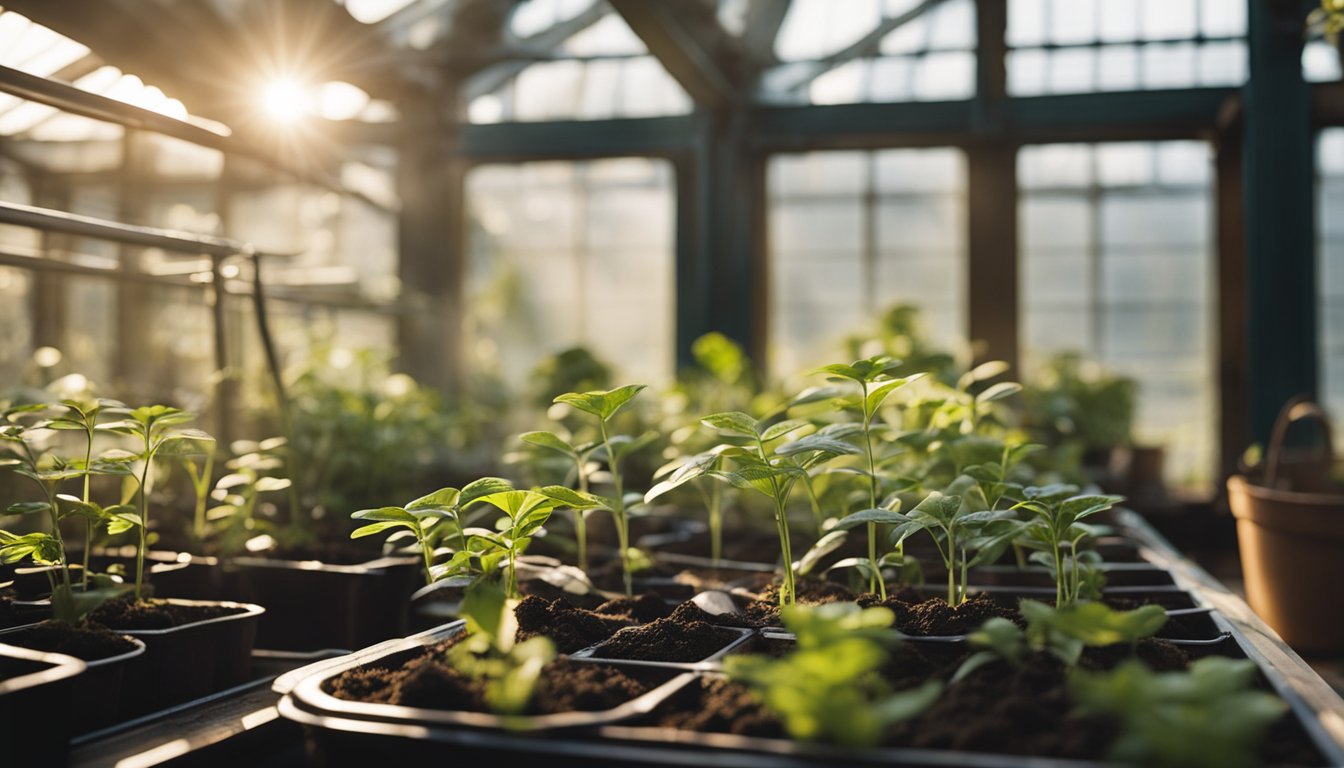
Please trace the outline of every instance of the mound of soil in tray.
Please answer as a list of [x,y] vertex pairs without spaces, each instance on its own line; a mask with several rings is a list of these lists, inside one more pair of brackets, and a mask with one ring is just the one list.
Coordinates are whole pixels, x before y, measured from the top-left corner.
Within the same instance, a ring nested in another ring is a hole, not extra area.
[[105,603],[89,614],[88,621],[121,630],[165,629],[200,621],[247,612],[245,607],[207,604],[201,605],[182,605],[160,600],[147,600],[119,599]]
[[132,640],[99,625],[71,625],[50,621],[45,621],[34,626],[1,636],[1,642],[41,651],[65,654],[87,661],[94,661],[119,655],[133,650],[138,646]]
[[[323,686],[330,695],[347,700],[446,710],[487,712],[483,683],[460,673],[446,662],[444,653],[454,642],[449,641],[427,648],[396,666],[370,666],[347,671],[327,681]],[[577,662],[562,658],[547,664],[526,714],[538,715],[572,711],[600,711],[613,708],[649,691],[649,685],[610,666]]]
[[617,630],[636,624],[636,619],[624,611],[611,614],[577,608],[563,599],[548,600],[535,596],[526,596],[515,609],[515,616],[519,624],[517,636],[519,641],[540,635],[552,638],[559,653],[571,653],[607,639]]
[[619,598],[607,601],[594,609],[595,613],[611,616],[628,616],[638,623],[646,623],[667,617],[672,614],[675,606],[655,594],[647,593],[633,598]]
[[698,662],[714,654],[736,638],[735,633],[691,616],[701,612],[697,608],[695,612],[675,612],[669,617],[640,626],[623,628],[593,649],[593,656],[599,658],[676,662]]
[[958,606],[952,607],[943,598],[925,597],[905,590],[888,596],[887,601],[881,601],[876,595],[866,594],[858,597],[858,603],[863,607],[883,606],[892,610],[896,617],[893,626],[902,633],[918,636],[939,636],[967,634],[976,630],[988,619],[996,617],[1006,618],[1020,625],[1024,624],[1016,609],[1002,604],[984,593],[971,596]]
[[[735,624],[749,626],[755,628],[781,626],[782,622],[779,616],[779,585],[772,583],[766,587],[757,595],[757,599],[744,605],[740,617],[735,617]],[[832,582],[810,579],[799,579],[796,584],[796,603],[804,605],[816,605],[834,602],[853,601],[856,595],[844,586]]]

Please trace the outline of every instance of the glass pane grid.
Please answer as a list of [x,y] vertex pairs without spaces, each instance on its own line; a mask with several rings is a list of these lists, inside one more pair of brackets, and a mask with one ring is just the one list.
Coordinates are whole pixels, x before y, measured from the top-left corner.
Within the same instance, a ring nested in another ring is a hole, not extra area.
[[[1318,185],[1317,194],[1319,305],[1320,390],[1323,403],[1336,425],[1344,422],[1344,217],[1341,210],[1341,202],[1344,198],[1344,128],[1334,127],[1321,130],[1317,146]],[[1344,452],[1344,429],[1335,431],[1337,452]]]
[[1152,143],[1067,144],[1026,147],[1019,153],[1021,262],[1021,309],[1024,366],[1031,372],[1059,352],[1075,350],[1117,372],[1135,377],[1140,385],[1136,440],[1166,445],[1168,481],[1179,487],[1207,487],[1213,470],[1216,399],[1213,333],[1212,157],[1203,142],[1156,142]]

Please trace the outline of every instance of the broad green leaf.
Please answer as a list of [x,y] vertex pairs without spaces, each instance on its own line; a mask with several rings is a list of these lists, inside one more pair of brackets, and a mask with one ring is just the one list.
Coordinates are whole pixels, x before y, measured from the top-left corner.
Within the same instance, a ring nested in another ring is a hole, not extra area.
[[1006,361],[988,361],[977,366],[970,370],[959,379],[957,388],[963,391],[969,388],[972,383],[988,380],[1007,372],[1011,367]]
[[391,506],[379,508],[360,510],[350,515],[354,519],[359,520],[382,521],[406,523],[414,525],[418,519],[404,508]]
[[1061,514],[1075,520],[1080,520],[1107,509],[1125,500],[1123,496],[1107,495],[1084,495],[1066,499],[1060,506]]
[[553,485],[543,487],[538,491],[556,503],[575,510],[584,510],[605,508],[604,502],[600,497],[568,488],[564,486]]
[[862,452],[858,447],[844,441],[817,433],[783,444],[775,449],[774,453],[778,456],[787,456],[816,451],[838,455],[856,455]]
[[828,530],[833,531],[846,531],[868,523],[894,525],[910,522],[910,517],[897,511],[886,509],[865,509],[846,516],[835,522]]
[[1019,392],[1023,389],[1022,385],[1015,382],[1001,382],[991,386],[975,396],[977,404],[984,404],[994,402],[1006,398]]
[[946,524],[955,518],[961,509],[962,503],[961,497],[945,495],[936,491],[931,493],[910,512],[912,516],[923,514]]
[[546,431],[534,431],[521,434],[519,439],[526,444],[549,449],[567,456],[576,456],[576,451],[572,445],[553,433]]
[[869,391],[865,403],[868,414],[876,413],[891,393],[922,377],[923,373],[883,382],[878,386]]
[[822,386],[806,388],[789,400],[786,408],[790,408],[832,400],[843,396],[843,392],[837,387]]
[[9,505],[6,510],[7,514],[20,515],[49,511],[51,507],[48,502],[36,502],[20,502]]
[[458,502],[459,507],[464,509],[469,505],[487,496],[497,493],[507,492],[513,490],[512,484],[507,480],[496,477],[484,477],[467,484],[462,488],[460,498]]
[[390,529],[404,527],[414,525],[401,521],[383,521],[369,524],[358,528],[349,535],[351,539],[361,538],[377,534]]
[[140,516],[134,512],[119,512],[110,515],[109,521],[107,525],[107,530],[109,534],[116,535],[133,529],[142,526],[143,522]]
[[803,428],[811,426],[811,422],[801,419],[792,419],[779,422],[766,428],[761,434],[761,441],[768,442],[779,438]]
[[259,477],[254,485],[256,492],[261,493],[278,491],[287,489],[292,485],[291,480],[287,478],[267,477]]
[[796,566],[795,570],[802,576],[808,575],[824,557],[839,548],[845,543],[848,534],[846,530],[832,530],[820,538],[805,554]]
[[461,492],[455,488],[448,487],[440,489],[417,499],[406,505],[405,509],[409,512],[434,510],[451,512],[456,507],[461,496]]
[[864,374],[854,366],[845,364],[830,364],[819,368],[812,372],[815,375],[825,375],[860,382],[864,380]]
[[593,391],[582,393],[568,393],[557,396],[554,402],[567,404],[577,409],[599,417],[602,421],[608,421],[646,387],[646,385],[628,385],[607,391]]
[[756,419],[745,413],[739,412],[723,412],[709,415],[701,419],[702,423],[708,426],[730,434],[753,438],[758,436],[759,425]]

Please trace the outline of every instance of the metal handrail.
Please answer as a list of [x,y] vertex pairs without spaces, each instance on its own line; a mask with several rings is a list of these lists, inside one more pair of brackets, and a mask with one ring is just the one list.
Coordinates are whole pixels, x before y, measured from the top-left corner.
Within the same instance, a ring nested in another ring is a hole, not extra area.
[[32,228],[39,230],[100,239],[126,244],[158,248],[179,253],[224,257],[255,252],[253,247],[240,241],[206,235],[127,224],[45,208],[0,201],[0,223]]

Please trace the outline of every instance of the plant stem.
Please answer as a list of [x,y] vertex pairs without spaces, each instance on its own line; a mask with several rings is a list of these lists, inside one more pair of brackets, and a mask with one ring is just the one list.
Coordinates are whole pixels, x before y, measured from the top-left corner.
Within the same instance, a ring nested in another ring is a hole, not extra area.
[[151,448],[151,426],[145,425],[145,443],[146,447],[144,465],[140,479],[140,495],[139,504],[140,510],[139,543],[137,550],[136,575],[134,595],[137,601],[142,600],[142,592],[145,550],[147,546],[147,506],[148,482],[153,459],[153,452]]
[[709,525],[711,541],[711,559],[714,568],[718,569],[722,555],[722,520],[721,509],[722,491],[720,483],[716,482],[711,484],[709,511]]
[[[877,508],[878,482],[875,467],[875,459],[871,437],[871,424],[872,416],[868,407],[868,382],[860,382],[862,394],[863,412],[863,430],[869,477],[870,510]],[[869,592],[878,592],[881,599],[885,601],[887,597],[884,580],[881,576],[876,550],[877,524],[870,521],[867,525],[869,563],[871,563]],[[898,553],[903,556],[903,541],[897,545]]]
[[[779,535],[784,571],[784,583],[780,593],[780,606],[795,604],[796,590],[786,508],[786,494],[775,475],[771,474],[770,479],[773,499],[775,503],[777,528]],[[768,466],[772,466],[763,442],[758,435],[756,440],[761,459]]]
[[953,532],[949,529],[948,534],[947,550],[948,582],[948,597],[947,601],[950,607],[954,607],[958,606],[956,586],[956,546]]
[[1064,581],[1067,577],[1062,570],[1062,564],[1059,545],[1057,541],[1052,543],[1052,552],[1054,560],[1056,580],[1056,607],[1061,608],[1065,606],[1064,597]]
[[[83,477],[83,502],[88,505],[90,498],[90,485],[91,457],[94,435],[92,427],[86,420],[86,454]],[[86,517],[85,522],[85,530],[84,547],[82,561],[81,588],[87,592],[91,548],[93,531],[93,521]]]
[[433,550],[428,537],[417,523],[416,529],[416,533],[421,546],[424,563],[427,584],[432,584],[434,580],[432,572],[433,558]]
[[632,578],[629,560],[629,538],[623,493],[623,484],[620,470],[611,448],[605,420],[599,419],[600,429],[607,456],[609,470],[612,476],[615,490],[616,509],[612,511],[617,531],[619,552],[622,568],[625,593],[627,597],[633,597]]
[[[579,568],[587,574],[588,568],[588,559],[586,539],[586,521],[584,511],[575,509],[574,514],[575,535],[577,544]],[[588,494],[588,482],[587,475],[584,469],[585,459],[581,456],[576,456],[576,473],[580,494]]]

